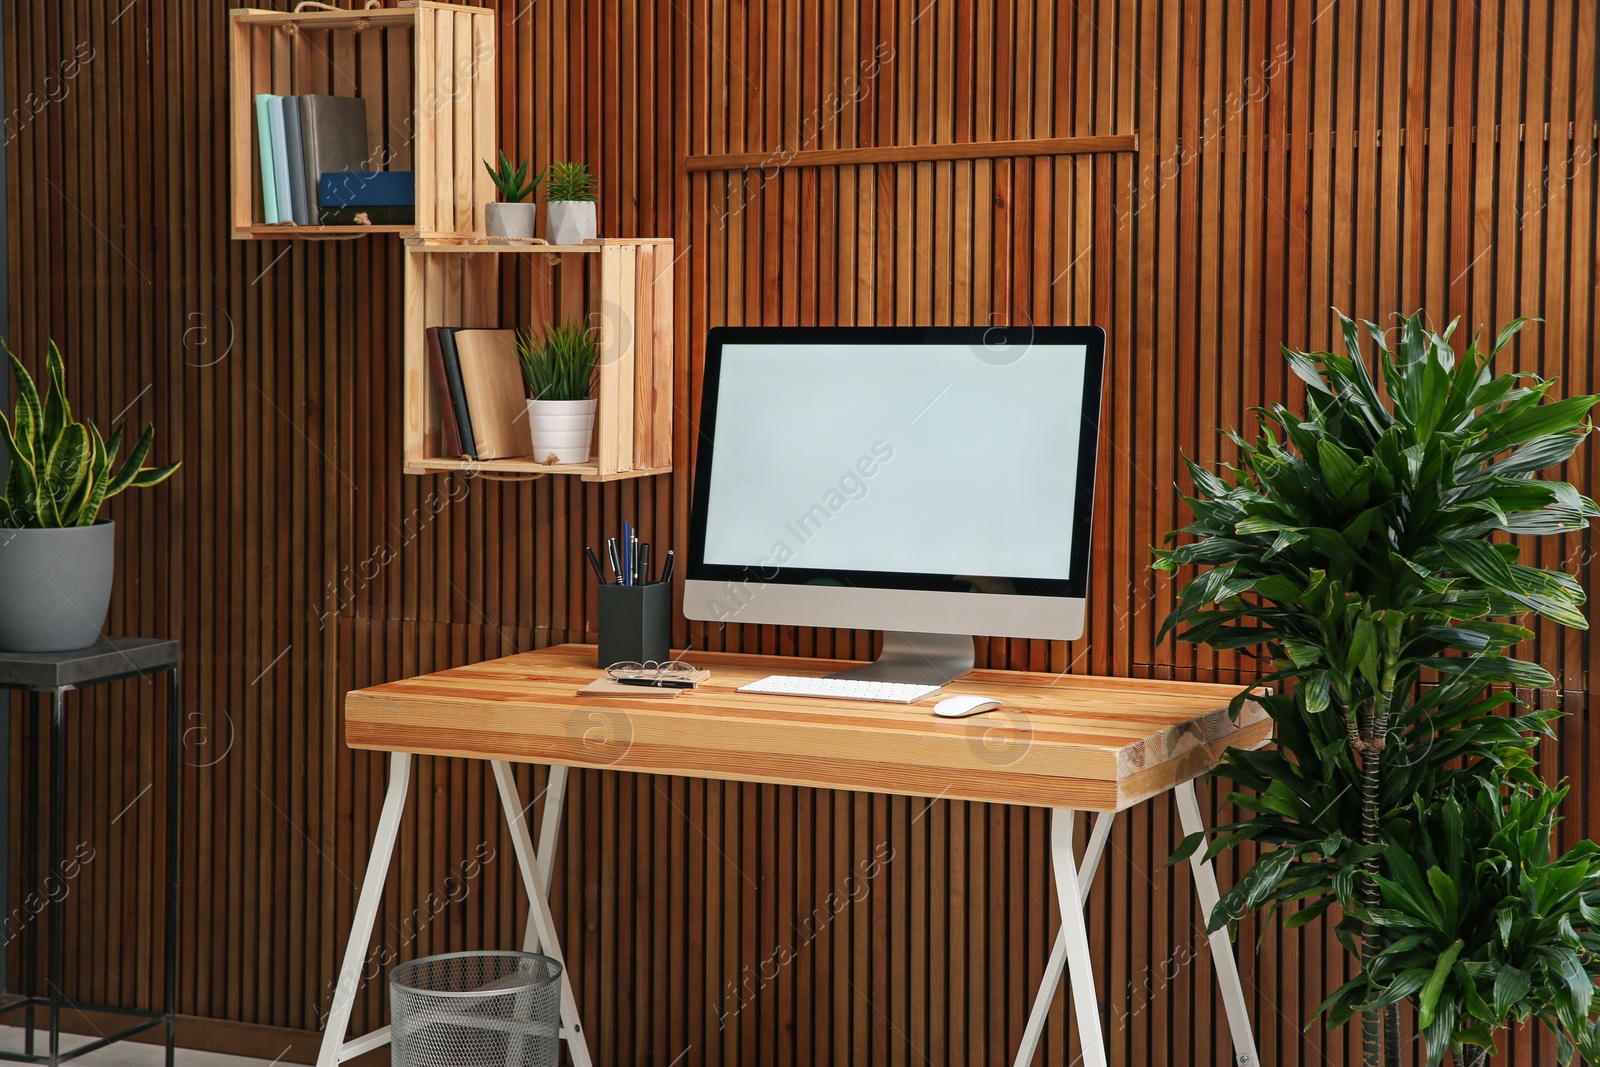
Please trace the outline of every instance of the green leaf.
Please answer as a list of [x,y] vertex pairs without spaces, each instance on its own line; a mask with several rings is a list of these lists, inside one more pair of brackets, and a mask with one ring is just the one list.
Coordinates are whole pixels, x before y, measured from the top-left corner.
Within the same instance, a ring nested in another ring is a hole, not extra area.
[[1309,673],[1305,678],[1302,686],[1304,703],[1307,713],[1318,714],[1327,710],[1331,704],[1331,686],[1327,670]]
[[144,488],[157,485],[171,477],[177,470],[182,463],[173,463],[162,467],[150,468],[143,468],[137,471],[130,484],[131,486]]
[[1202,831],[1185,836],[1166,862],[1165,866],[1173,866],[1191,857],[1204,841],[1204,835]]
[[1485,444],[1497,451],[1510,448],[1530,439],[1551,434],[1568,433],[1583,425],[1590,411],[1600,400],[1600,396],[1578,395],[1538,405],[1514,414],[1484,416],[1479,421]]
[[1543,319],[1523,317],[1518,317],[1513,319],[1502,327],[1491,349],[1491,354],[1498,354],[1524,327],[1528,322],[1542,322]]
[[1322,476],[1330,492],[1336,500],[1343,501],[1351,496],[1363,483],[1361,466],[1354,460],[1337,444],[1325,437],[1317,441],[1317,453]]
[[1490,586],[1500,590],[1521,592],[1522,588],[1507,562],[1488,542],[1479,540],[1457,541],[1442,541],[1438,548],[1455,567]]
[[11,364],[16,385],[16,396],[12,428],[13,454],[24,456],[36,468],[41,462],[48,449],[40,445],[40,432],[44,422],[41,402],[33,380],[19,359],[7,347],[6,352]]
[[1425,874],[1428,884],[1440,906],[1439,910],[1442,920],[1442,929],[1449,936],[1455,936],[1458,924],[1458,912],[1459,906],[1457,889],[1453,880],[1438,867],[1430,867]]
[[154,427],[147,427],[140,437],[117,473],[111,478],[105,495],[109,499],[133,484],[141,469],[142,462],[152,446],[154,435]]
[[1495,654],[1480,654],[1464,657],[1425,657],[1417,660],[1417,666],[1435,670],[1448,676],[1474,679],[1480,681],[1542,688],[1553,685],[1553,678],[1546,669],[1536,664]]
[[42,435],[47,447],[53,447],[64,427],[71,423],[71,412],[67,400],[64,364],[59,350],[54,341],[50,340],[47,345],[46,369],[50,387],[44,399]]
[[1507,475],[1540,471],[1563,462],[1571,456],[1586,438],[1586,434],[1569,432],[1536,437],[1520,446],[1501,459],[1490,465],[1488,470],[1494,474]]
[[1436,1015],[1439,998],[1451,968],[1465,946],[1462,941],[1456,940],[1440,956],[1430,976],[1420,992],[1418,1014],[1418,1027],[1425,1029],[1431,1025]]

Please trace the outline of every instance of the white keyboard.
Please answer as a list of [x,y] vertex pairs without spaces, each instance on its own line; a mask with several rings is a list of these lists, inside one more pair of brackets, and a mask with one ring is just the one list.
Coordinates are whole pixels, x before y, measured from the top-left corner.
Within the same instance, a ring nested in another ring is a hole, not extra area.
[[839,678],[772,675],[740,687],[739,692],[869,701],[908,704],[938,691],[942,686]]

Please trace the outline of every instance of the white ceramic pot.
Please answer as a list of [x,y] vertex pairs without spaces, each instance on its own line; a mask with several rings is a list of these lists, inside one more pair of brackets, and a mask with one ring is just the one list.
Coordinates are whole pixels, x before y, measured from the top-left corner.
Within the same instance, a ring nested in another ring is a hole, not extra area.
[[595,238],[597,234],[596,204],[591,201],[560,201],[554,200],[547,203],[547,240],[554,245],[576,245]]
[[528,400],[528,408],[534,461],[547,464],[574,464],[588,462],[598,401],[592,398],[578,401],[556,401]]
[[15,652],[56,652],[90,647],[100,639],[112,591],[115,559],[115,526],[111,520],[100,520],[88,527],[0,529],[0,650]]
[[536,235],[537,203],[513,203],[493,202],[485,205],[485,233],[491,237],[533,239]]

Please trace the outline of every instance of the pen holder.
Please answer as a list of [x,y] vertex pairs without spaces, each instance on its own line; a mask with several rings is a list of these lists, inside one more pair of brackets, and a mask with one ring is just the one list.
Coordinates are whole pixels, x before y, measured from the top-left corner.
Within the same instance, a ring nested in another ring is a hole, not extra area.
[[668,581],[628,586],[611,583],[599,585],[599,666],[603,668],[624,661],[667,661],[671,655],[671,585]]

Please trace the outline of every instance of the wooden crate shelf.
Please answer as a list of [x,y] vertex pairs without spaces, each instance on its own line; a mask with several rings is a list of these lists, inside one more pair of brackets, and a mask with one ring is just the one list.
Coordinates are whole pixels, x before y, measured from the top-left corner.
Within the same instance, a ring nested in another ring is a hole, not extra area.
[[[400,6],[360,10],[286,12],[239,8],[230,14],[231,215],[235,239],[343,238],[382,233],[482,231],[482,206],[495,196],[481,160],[494,158],[496,149],[495,26],[493,9],[421,0],[401,0]],[[266,92],[282,95],[311,93],[358,97],[366,102],[373,169],[410,170],[415,173],[416,209],[414,226],[266,225],[262,202],[254,96]]]
[[[431,235],[406,239],[403,453],[406,474],[458,470],[527,476],[574,474],[588,482],[664,474],[672,469],[673,372],[672,271],[675,259],[672,239],[604,239],[573,247],[493,241],[484,237]],[[593,453],[588,464],[546,465],[524,457],[477,461],[442,455],[438,404],[424,330],[435,325],[486,328],[526,327],[536,333],[550,321],[586,320],[600,332],[599,399]],[[516,292],[516,307],[501,310],[502,292]],[[525,274],[529,284],[518,293],[512,282]]]

